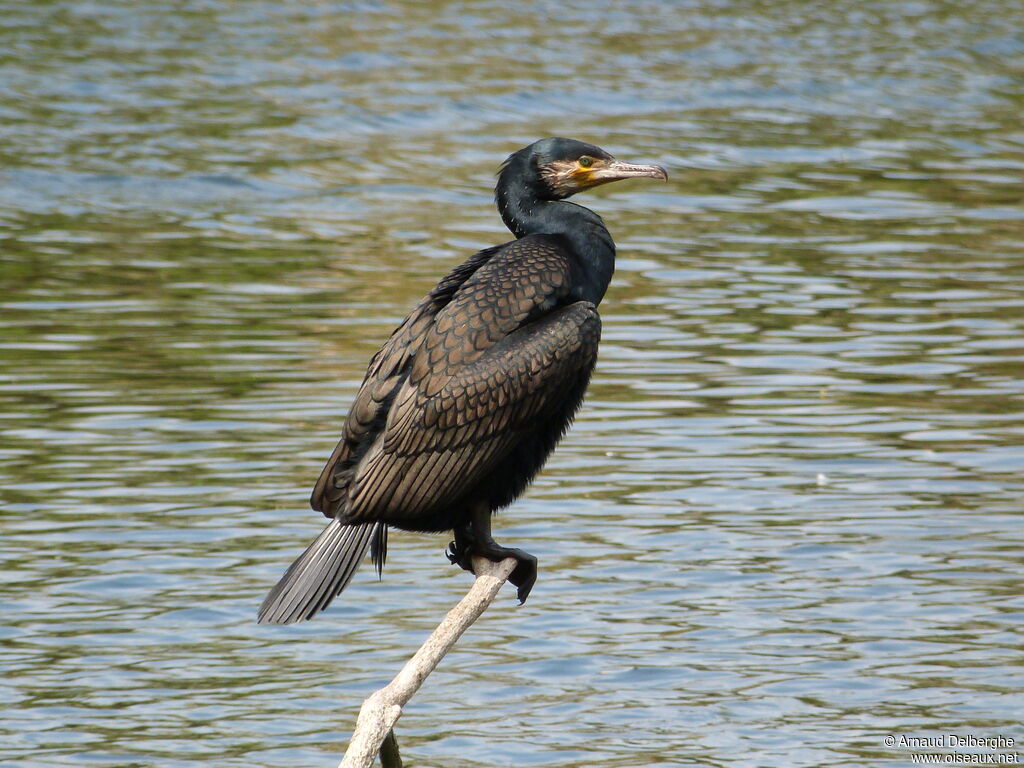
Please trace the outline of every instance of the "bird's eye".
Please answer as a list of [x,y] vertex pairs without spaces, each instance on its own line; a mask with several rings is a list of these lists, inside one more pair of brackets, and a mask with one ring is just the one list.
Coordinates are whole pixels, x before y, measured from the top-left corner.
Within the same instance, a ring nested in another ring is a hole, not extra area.
[[579,165],[584,168],[588,168],[592,166],[594,161],[592,157],[586,156],[581,156],[578,160]]

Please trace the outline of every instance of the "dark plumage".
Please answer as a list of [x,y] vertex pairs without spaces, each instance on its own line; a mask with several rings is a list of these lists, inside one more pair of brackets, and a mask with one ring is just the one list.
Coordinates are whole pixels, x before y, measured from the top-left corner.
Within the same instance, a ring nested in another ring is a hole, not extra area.
[[450,272],[414,309],[372,359],[336,447],[313,490],[311,504],[332,522],[294,563],[268,595],[259,612],[259,622],[288,623],[312,617],[347,585],[368,548],[379,572],[384,565],[388,526],[423,532],[454,531],[448,559],[469,570],[473,554],[499,560],[512,556],[519,562],[510,578],[524,602],[536,578],[536,558],[524,552],[499,546],[490,536],[490,513],[513,502],[535,476],[577,412],[595,364],[601,326],[597,309],[614,271],[615,246],[599,215],[564,199],[578,191],[614,180],[635,177],[668,178],[664,168],[621,163],[596,146],[564,138],[543,139],[511,155],[500,171],[495,196],[502,219],[518,239],[481,251]]

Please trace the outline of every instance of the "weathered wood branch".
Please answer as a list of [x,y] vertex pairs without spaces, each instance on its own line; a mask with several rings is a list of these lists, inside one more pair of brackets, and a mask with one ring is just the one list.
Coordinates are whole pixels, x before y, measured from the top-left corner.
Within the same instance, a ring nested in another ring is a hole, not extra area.
[[509,558],[497,564],[483,558],[473,558],[473,568],[477,577],[466,596],[450,611],[426,641],[390,683],[367,698],[362,705],[353,735],[339,768],[369,768],[380,751],[382,744],[401,715],[402,710],[432,671],[463,634],[489,606],[516,565],[516,560]]

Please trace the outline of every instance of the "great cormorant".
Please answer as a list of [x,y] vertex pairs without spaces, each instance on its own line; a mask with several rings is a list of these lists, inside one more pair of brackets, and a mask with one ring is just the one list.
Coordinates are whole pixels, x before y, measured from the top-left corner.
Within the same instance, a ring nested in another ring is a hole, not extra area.
[[608,182],[637,177],[668,179],[663,167],[622,163],[597,146],[565,138],[546,138],[511,154],[499,172],[495,196],[502,219],[517,239],[479,252],[445,276],[418,304],[372,359],[343,428],[342,436],[313,489],[310,505],[332,521],[286,572],[259,609],[260,623],[288,623],[313,617],[348,584],[368,548],[379,573],[385,560],[388,526],[422,532],[455,532],[447,553],[450,560],[469,570],[473,554],[497,561],[511,556],[519,562],[509,578],[524,602],[536,580],[537,559],[521,550],[502,547],[491,538],[491,513],[515,500],[537,473],[576,415],[595,364],[601,327],[598,309],[614,270],[615,246],[599,215],[566,199],[573,194]]

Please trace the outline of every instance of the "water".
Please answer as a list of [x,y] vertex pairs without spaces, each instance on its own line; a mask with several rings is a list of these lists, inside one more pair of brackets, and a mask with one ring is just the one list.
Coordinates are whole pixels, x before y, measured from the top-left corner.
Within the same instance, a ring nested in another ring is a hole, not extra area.
[[371,353],[436,278],[477,248],[506,238],[489,197],[495,167],[508,152],[544,134],[591,139],[625,159],[669,166],[670,183],[620,183],[579,199],[604,215],[621,249],[617,275],[602,308],[605,330],[599,367],[581,418],[527,496],[497,520],[498,539],[540,556],[540,583],[521,609],[509,587],[408,706],[397,732],[411,766],[906,766],[914,749],[885,746],[885,735],[1023,737],[1021,496],[1024,489],[1024,246],[1021,4],[1004,2],[792,3],[242,3],[208,0],[177,3],[8,2],[0,16],[0,494],[3,536],[0,761],[5,766],[320,766],[337,764],[362,699],[389,679],[469,583],[441,555],[446,538],[397,533],[381,584],[367,567],[330,611],[310,624],[278,629],[253,624],[260,599],[321,524],[305,503]]

